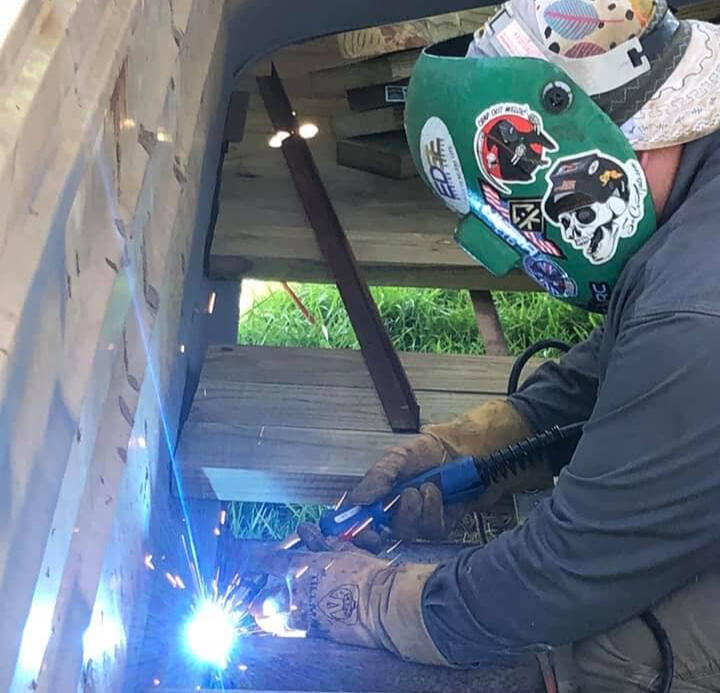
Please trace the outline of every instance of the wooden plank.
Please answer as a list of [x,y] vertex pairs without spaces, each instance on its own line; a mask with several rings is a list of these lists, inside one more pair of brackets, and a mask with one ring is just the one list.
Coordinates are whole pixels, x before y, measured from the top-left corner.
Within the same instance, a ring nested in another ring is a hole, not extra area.
[[268,502],[334,503],[343,491],[356,484],[383,452],[399,442],[409,440],[408,434],[403,434],[295,428],[291,426],[253,426],[230,423],[205,423],[189,420],[184,427],[178,451],[178,461],[182,468],[186,495],[192,497]]
[[321,84],[324,91],[339,91],[377,84],[382,84],[408,78],[420,52],[419,50],[405,50],[383,55],[363,61],[317,71],[311,75],[311,83]]
[[[358,351],[347,349],[324,349],[252,346],[211,346],[207,352],[198,393],[200,397],[204,386],[218,382],[225,383],[280,384],[289,383],[325,387],[372,388],[372,383]],[[484,394],[501,396],[505,393],[514,358],[498,356],[474,356],[405,352],[398,352],[413,387],[417,390]],[[540,364],[541,360],[533,360],[523,372],[527,374]]]
[[[295,187],[325,260],[332,269],[337,286],[389,424],[396,431],[416,432],[419,425],[419,411],[415,396],[381,319],[377,308],[324,184],[306,140],[294,133],[282,142],[282,151]],[[274,69],[270,77],[258,79],[258,85],[266,108],[276,130],[297,133],[299,121],[277,73]]]
[[397,103],[405,103],[406,91],[408,79],[386,84],[375,85],[347,90],[347,96],[348,104],[351,110],[356,111],[364,111],[384,107],[390,104]]
[[482,25],[496,11],[493,6],[434,16],[409,22],[405,22],[343,33],[337,36],[337,41],[341,54],[349,59],[367,58],[395,51],[421,47],[473,31]]
[[337,139],[351,138],[358,136],[403,131],[403,108],[399,106],[392,106],[360,112],[355,112],[339,115],[333,119],[332,127]]
[[[403,661],[386,651],[348,646],[321,639],[294,639],[250,636],[244,639],[237,655],[223,673],[225,690],[324,691],[346,691],[350,693],[381,692],[432,693],[542,693],[544,689],[537,662],[532,654],[518,659],[512,668],[492,666],[466,670],[422,665]],[[237,668],[239,664],[245,665],[240,672]]]
[[338,164],[391,178],[400,179],[414,177],[418,174],[408,148],[404,132],[380,134],[341,140],[337,142],[337,160]]
[[[538,287],[523,273],[516,271],[505,277],[495,277],[478,267],[435,267],[424,265],[390,264],[382,266],[361,264],[369,284],[373,286],[395,286],[461,289],[469,288],[482,290],[537,291]],[[251,257],[232,255],[213,255],[210,260],[209,274],[212,278],[238,280],[246,277],[272,281],[284,281],[327,283],[332,282],[333,278],[329,268],[320,261],[310,261],[265,257]]]
[[[203,422],[226,422],[239,421],[251,425],[291,425],[310,428],[369,431],[390,431],[389,426],[375,389],[286,384],[270,384],[219,382],[208,383],[202,381],[188,420]],[[489,399],[490,396],[459,392],[417,391],[416,396],[421,409],[422,424],[446,421]]]

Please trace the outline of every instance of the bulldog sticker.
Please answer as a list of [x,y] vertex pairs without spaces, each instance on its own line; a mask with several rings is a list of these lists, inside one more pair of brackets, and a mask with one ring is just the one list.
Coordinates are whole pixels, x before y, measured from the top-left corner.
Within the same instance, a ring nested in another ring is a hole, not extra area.
[[592,264],[599,265],[610,261],[616,253],[620,239],[633,237],[644,214],[644,202],[647,191],[647,184],[639,162],[631,159],[623,163],[612,157],[596,150],[559,160],[547,175],[548,189],[543,200],[543,212],[550,221],[559,226],[563,240],[584,255]]
[[550,162],[545,156],[545,152],[557,151],[557,144],[544,130],[541,117],[526,105],[513,103],[501,103],[488,108],[477,117],[476,124],[477,129],[474,143],[475,155],[480,169],[485,179],[499,190],[506,194],[511,193],[507,183],[526,184],[535,182],[538,171],[549,166]]

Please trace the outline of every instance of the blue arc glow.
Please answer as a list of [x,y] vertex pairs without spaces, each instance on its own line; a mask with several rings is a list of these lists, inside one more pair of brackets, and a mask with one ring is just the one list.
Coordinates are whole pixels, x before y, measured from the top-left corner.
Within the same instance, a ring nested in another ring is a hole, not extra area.
[[196,660],[220,669],[225,669],[236,643],[238,635],[237,622],[237,615],[217,601],[208,599],[198,603],[191,617],[185,627],[185,636],[188,649]]

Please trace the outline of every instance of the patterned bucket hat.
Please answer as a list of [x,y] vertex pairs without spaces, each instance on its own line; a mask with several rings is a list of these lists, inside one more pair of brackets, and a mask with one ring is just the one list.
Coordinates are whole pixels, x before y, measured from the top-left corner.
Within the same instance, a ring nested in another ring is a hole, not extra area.
[[508,56],[541,58],[556,64],[571,76],[622,130],[635,150],[649,150],[692,141],[720,129],[720,27],[706,22],[676,19],[663,0],[509,0],[475,37],[468,51],[470,57]]

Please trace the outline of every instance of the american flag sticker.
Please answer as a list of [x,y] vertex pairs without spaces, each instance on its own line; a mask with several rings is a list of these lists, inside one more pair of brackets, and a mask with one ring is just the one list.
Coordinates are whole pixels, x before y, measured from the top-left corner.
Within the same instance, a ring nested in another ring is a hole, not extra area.
[[508,201],[502,198],[496,189],[489,185],[481,182],[481,184],[483,195],[487,203],[505,219],[509,222],[511,221],[510,212],[510,206]]
[[511,224],[536,248],[548,256],[562,259],[566,257],[557,245],[545,237],[545,220],[542,210],[542,199],[504,199],[495,188],[485,183],[481,182],[482,193],[487,203],[507,221]]

